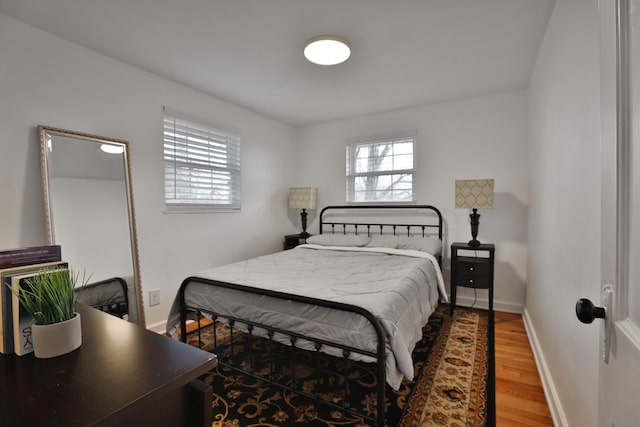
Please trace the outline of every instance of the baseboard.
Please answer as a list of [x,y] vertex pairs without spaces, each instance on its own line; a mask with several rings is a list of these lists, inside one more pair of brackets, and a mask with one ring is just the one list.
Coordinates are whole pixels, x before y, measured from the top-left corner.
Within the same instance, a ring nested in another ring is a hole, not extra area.
[[149,325],[146,326],[146,329],[160,334],[164,334],[166,331],[166,321],[162,321]]
[[523,314],[523,319],[524,325],[533,353],[542,384],[553,422],[555,427],[568,427],[569,424],[563,409],[547,364],[530,317],[525,307]]

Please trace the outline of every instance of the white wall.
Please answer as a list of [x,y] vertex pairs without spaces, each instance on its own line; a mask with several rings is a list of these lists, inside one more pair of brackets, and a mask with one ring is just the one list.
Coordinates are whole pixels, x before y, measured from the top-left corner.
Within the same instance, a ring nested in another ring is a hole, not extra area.
[[598,325],[585,326],[577,321],[574,309],[577,298],[585,297],[599,302],[600,256],[600,199],[599,28],[596,0],[557,0],[530,82],[529,93],[529,154],[531,174],[531,196],[529,233],[530,271],[525,310],[539,344],[539,351],[554,389],[550,395],[557,399],[558,412],[557,425],[593,426],[597,424],[597,386],[599,331]]
[[[171,301],[181,281],[188,275],[208,267],[280,249],[284,233],[296,230],[288,218],[286,208],[287,188],[294,183],[292,167],[297,157],[295,131],[290,127],[229,103],[124,64],[43,32],[0,14],[0,184],[0,249],[45,244],[36,125],[40,124],[127,140],[130,142],[134,204],[136,210],[141,272],[148,325],[165,321]],[[237,129],[242,136],[243,186],[243,209],[241,213],[209,214],[163,214],[162,109],[163,105],[197,118]],[[149,308],[147,290],[161,289],[161,305]]]
[[[493,210],[481,210],[479,241],[496,243],[495,307],[500,310],[520,311],[524,305],[526,276],[527,238],[528,174],[526,156],[526,94],[522,92],[511,92],[496,95],[397,111],[309,126],[299,130],[300,148],[299,175],[302,184],[317,186],[319,190],[319,206],[345,203],[345,146],[352,139],[403,134],[417,131],[417,199],[419,203],[436,205],[442,212],[445,220],[446,242],[470,240],[469,211],[454,208],[454,181],[458,179],[481,178],[495,178],[495,197]],[[473,299],[473,289],[459,288],[459,302],[470,303]],[[486,306],[486,291],[478,291],[479,306]],[[317,232],[317,213],[309,226],[310,232]],[[448,270],[448,258],[443,265]]]

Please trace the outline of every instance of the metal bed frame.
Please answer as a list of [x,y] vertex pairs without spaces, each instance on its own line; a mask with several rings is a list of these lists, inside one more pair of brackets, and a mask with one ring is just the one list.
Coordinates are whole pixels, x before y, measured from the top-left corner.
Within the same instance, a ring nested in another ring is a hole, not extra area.
[[[376,426],[381,427],[385,426],[386,360],[386,336],[380,322],[372,313],[358,306],[313,298],[191,276],[182,282],[179,292],[181,312],[180,318],[181,340],[185,343],[187,339],[186,328],[187,316],[195,314],[198,325],[203,316],[212,318],[214,346],[217,346],[216,327],[221,320],[230,326],[230,361],[219,356],[218,363],[223,366],[291,392],[295,392],[346,413],[360,417]],[[297,387],[295,376],[295,359],[290,359],[293,375],[292,384],[284,384],[274,380],[271,368],[267,377],[261,376],[254,369],[251,357],[247,369],[234,364],[234,327],[238,325],[251,343],[255,331],[263,331],[262,335],[267,335],[269,342],[269,364],[273,367],[273,357],[271,350],[274,334],[287,336],[291,347],[295,347],[298,339],[313,343],[316,360],[320,357],[320,353],[325,346],[339,349],[346,361],[354,353],[374,358],[377,378],[377,412],[375,417],[353,410],[348,400],[349,383],[347,379],[348,361],[345,365],[345,393],[342,405],[321,399],[319,393],[310,393]],[[185,301],[185,294],[190,283],[196,283],[258,294],[264,296],[320,306],[352,313],[362,316],[371,324],[377,335],[376,352],[371,351],[302,335],[294,331],[290,331],[269,325],[223,315],[212,310],[188,306]],[[365,232],[370,236],[375,233],[382,234],[401,235],[416,236],[427,237],[433,235],[442,240],[443,232],[442,215],[438,209],[430,205],[356,205],[352,206],[329,206],[322,209],[319,218],[319,233],[357,234]],[[419,215],[418,211],[428,211],[430,220],[426,223],[390,223],[378,221],[365,221],[349,222],[341,220],[327,219],[332,213],[341,212],[343,216],[353,216],[362,212],[382,212],[388,214],[399,210],[406,212],[416,211],[415,218]],[[201,330],[198,327],[198,343],[202,347]],[[441,256],[437,259],[441,264]],[[417,229],[417,234],[412,233]]]
[[[90,306],[120,318],[125,318],[129,313],[128,290],[127,283],[120,277],[114,277],[101,281],[92,283],[76,289],[77,300]],[[111,291],[110,297],[106,299],[100,295],[101,290],[102,292]]]

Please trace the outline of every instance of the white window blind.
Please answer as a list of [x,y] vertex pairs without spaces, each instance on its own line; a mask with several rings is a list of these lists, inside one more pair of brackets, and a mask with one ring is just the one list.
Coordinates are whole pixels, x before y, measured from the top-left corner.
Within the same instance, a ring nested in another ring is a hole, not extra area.
[[354,143],[348,145],[346,149],[347,202],[415,202],[414,177],[414,159],[415,137],[398,138]]
[[240,136],[164,113],[164,154],[165,176],[165,203],[168,210],[239,210],[241,206]]

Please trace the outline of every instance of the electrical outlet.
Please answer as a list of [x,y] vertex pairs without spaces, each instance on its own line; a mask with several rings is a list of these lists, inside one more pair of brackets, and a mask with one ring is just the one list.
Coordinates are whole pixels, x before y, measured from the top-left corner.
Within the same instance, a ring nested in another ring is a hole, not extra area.
[[149,291],[149,306],[155,306],[160,304],[160,290],[153,290]]

